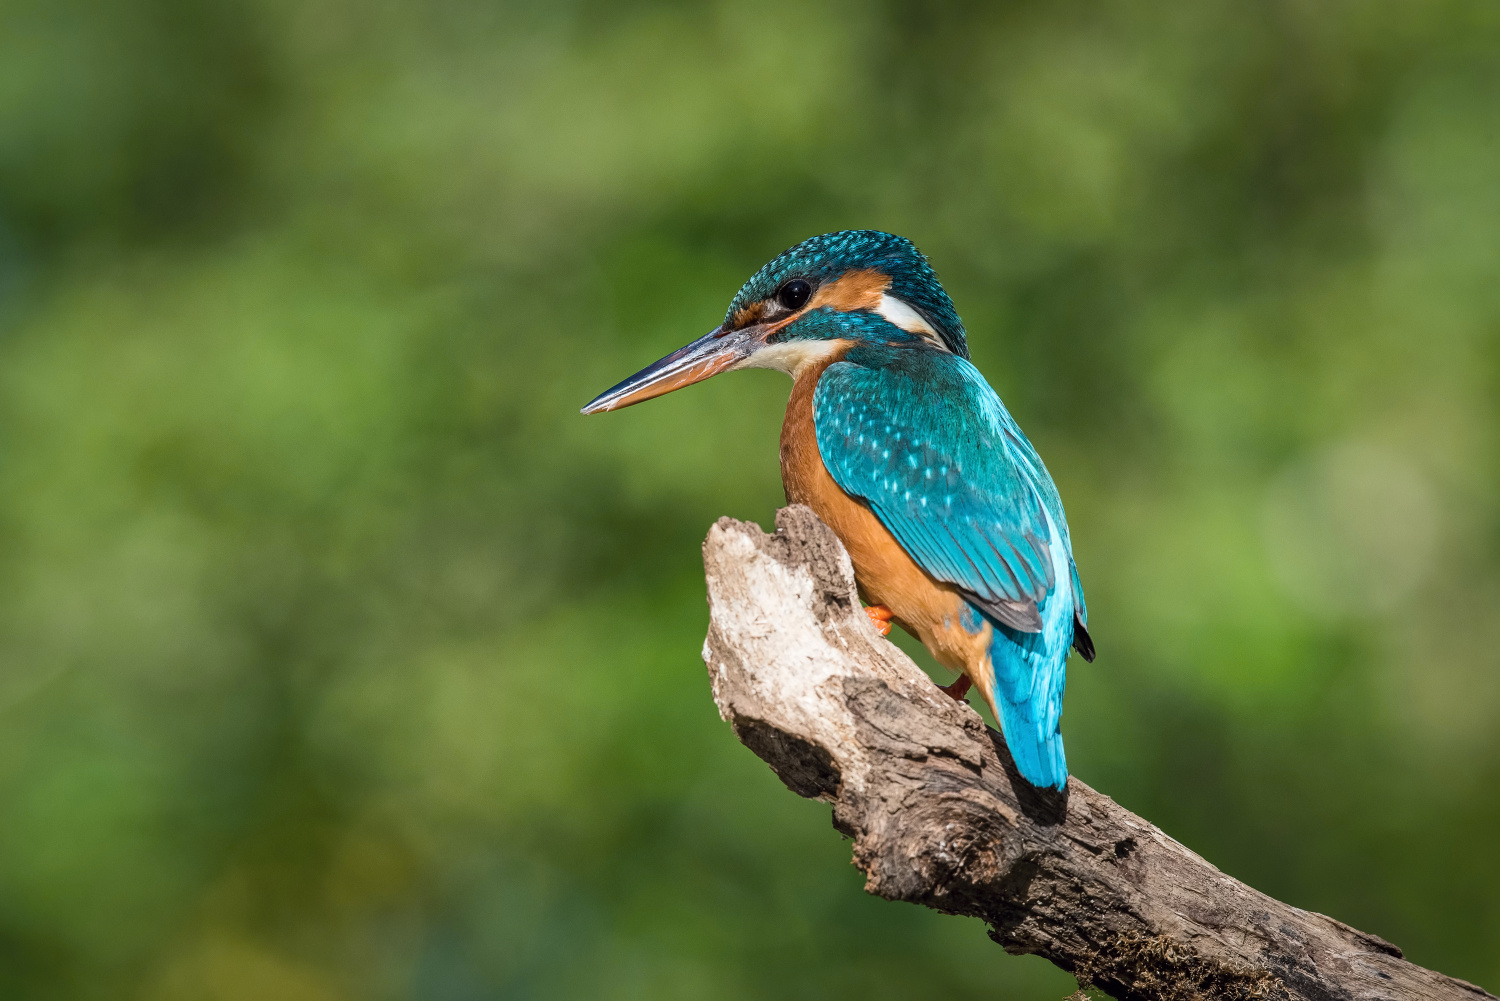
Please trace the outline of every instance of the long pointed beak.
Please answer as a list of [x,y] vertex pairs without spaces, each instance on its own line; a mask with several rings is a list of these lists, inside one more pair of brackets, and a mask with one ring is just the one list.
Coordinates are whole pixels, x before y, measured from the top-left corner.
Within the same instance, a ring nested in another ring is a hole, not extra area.
[[747,358],[764,344],[768,332],[765,326],[760,324],[728,331],[722,325],[697,340],[673,352],[601,394],[581,409],[586,414],[615,410],[654,398],[728,370]]

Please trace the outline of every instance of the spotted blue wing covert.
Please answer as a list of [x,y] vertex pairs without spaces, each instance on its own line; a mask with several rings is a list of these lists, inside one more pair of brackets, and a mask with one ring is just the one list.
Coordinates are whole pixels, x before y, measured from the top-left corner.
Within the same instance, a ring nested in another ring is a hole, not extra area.
[[[846,492],[865,500],[912,558],[929,573],[970,593],[981,607],[1009,627],[1035,633],[1042,625],[1038,609],[1058,584],[1050,551],[1052,537],[1047,500],[1056,499],[1056,490],[1034,450],[978,371],[967,361],[948,354],[897,348],[902,364],[839,362],[824,371],[814,395],[814,425],[820,453],[835,482]],[[1059,501],[1052,516],[1064,547],[1067,538]]]

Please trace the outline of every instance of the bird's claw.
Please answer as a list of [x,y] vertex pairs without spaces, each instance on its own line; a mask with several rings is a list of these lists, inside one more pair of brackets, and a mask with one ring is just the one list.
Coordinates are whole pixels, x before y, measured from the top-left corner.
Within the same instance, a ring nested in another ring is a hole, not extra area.
[[940,690],[956,701],[963,702],[973,682],[968,675],[964,674],[948,686],[938,686]]
[[888,636],[891,631],[891,621],[893,617],[893,613],[890,608],[884,605],[871,605],[864,608],[866,614],[881,636]]

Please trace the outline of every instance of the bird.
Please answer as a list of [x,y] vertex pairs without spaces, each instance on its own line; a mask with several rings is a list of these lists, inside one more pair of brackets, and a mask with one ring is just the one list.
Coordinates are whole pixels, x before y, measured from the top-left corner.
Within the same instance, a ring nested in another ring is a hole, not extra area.
[[961,676],[942,690],[958,701],[975,687],[993,711],[1019,775],[1036,788],[1062,790],[1068,775],[1060,724],[1069,650],[1094,660],[1085,600],[1059,491],[1033,445],[971,360],[964,325],[927,258],[907,238],[875,230],[845,230],[806,239],[767,262],[735,293],[721,325],[607,390],[581,409],[586,414],[617,410],[735,369],[768,368],[791,375],[792,386],[780,438],[780,464],[787,502],[805,504],[837,535],[850,556],[864,610],[882,636],[895,624],[922,642],[938,662]]

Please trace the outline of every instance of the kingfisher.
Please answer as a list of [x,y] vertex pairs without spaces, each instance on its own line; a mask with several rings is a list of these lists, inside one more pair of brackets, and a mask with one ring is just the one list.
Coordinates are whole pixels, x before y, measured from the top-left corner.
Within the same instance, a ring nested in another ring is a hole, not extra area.
[[1020,775],[1037,788],[1063,789],[1068,775],[1060,726],[1069,649],[1094,660],[1084,598],[1061,498],[1040,456],[969,356],[964,326],[926,257],[906,238],[878,231],[854,229],[812,237],[775,257],[752,276],[732,299],[722,324],[599,395],[581,410],[586,414],[619,409],[735,369],[768,368],[785,372],[794,380],[780,436],[780,466],[788,503],[806,504],[839,537],[850,557],[866,613],[883,636],[896,624],[922,642],[938,662],[961,676],[943,691],[959,701],[975,686],[993,711]]

